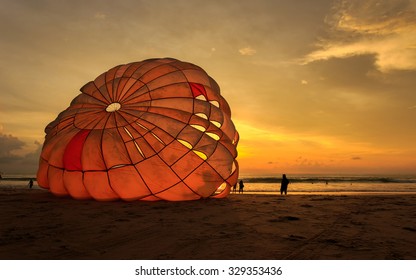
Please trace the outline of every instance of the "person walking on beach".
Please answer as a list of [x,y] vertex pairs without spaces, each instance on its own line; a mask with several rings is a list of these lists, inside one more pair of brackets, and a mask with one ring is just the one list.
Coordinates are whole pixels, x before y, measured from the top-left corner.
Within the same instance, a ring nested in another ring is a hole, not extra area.
[[233,193],[236,193],[237,183],[233,186]]
[[241,180],[240,179],[239,186],[239,193],[243,193],[244,185],[243,181]]
[[287,194],[287,190],[289,182],[290,183],[286,176],[286,174],[283,174],[281,184],[281,186],[280,191],[282,196],[283,192],[284,192],[286,196]]
[[31,190],[33,186],[33,179],[30,179],[30,180],[28,185]]

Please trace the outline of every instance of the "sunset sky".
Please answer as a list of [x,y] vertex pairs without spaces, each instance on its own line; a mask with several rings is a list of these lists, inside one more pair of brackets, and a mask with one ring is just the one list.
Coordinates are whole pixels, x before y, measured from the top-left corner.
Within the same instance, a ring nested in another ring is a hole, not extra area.
[[80,1],[40,0],[0,0],[0,81],[0,172],[36,174],[39,153],[44,137],[44,127],[69,105],[84,84],[116,65],[158,57],[171,57],[196,64],[204,69],[220,85],[222,94],[231,106],[233,120],[240,134],[239,153],[240,172],[242,176],[304,173],[345,174],[416,174],[416,0],[377,1],[291,0],[213,0]]

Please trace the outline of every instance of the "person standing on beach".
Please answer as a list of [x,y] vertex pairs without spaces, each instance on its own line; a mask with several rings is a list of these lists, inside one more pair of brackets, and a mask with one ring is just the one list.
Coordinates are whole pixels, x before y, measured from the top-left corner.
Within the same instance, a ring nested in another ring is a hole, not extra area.
[[239,186],[239,193],[243,193],[244,185],[243,181],[241,180],[240,179]]
[[30,179],[30,180],[28,185],[31,190],[33,186],[33,179]]
[[286,196],[287,194],[287,190],[289,182],[290,183],[286,176],[286,174],[283,174],[281,182],[281,186],[280,191],[282,196],[283,192],[284,192]]

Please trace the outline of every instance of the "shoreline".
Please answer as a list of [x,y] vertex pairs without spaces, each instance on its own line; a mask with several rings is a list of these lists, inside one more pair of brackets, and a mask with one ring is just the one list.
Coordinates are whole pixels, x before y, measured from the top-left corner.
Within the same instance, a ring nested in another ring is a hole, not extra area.
[[338,260],[369,259],[373,260],[392,259],[415,259],[416,236],[416,195],[386,195],[382,194],[372,195],[256,195],[247,193],[243,195],[231,195],[223,199],[207,199],[194,201],[174,202],[163,201],[153,202],[136,201],[132,202],[119,201],[103,202],[56,197],[44,190],[0,190],[0,224],[0,259],[98,259],[141,259],[156,260],[185,259],[201,260],[206,259],[232,260],[247,259],[289,259]]
[[[319,196],[323,195],[334,196],[346,196],[363,195],[367,196],[376,195],[416,195],[416,191],[374,191],[368,190],[370,191],[293,191],[289,192],[286,196],[313,195]],[[39,191],[49,193],[49,190],[40,187],[36,185],[31,190],[27,187],[3,186],[0,185],[0,195],[5,192],[27,192],[25,191],[32,192]],[[281,195],[278,191],[273,192],[269,191],[245,191],[241,194],[237,193],[230,193],[228,197],[232,196],[247,195],[259,195],[270,196],[283,197],[286,195]]]
[[[342,196],[349,195],[416,195],[416,191],[310,191],[312,192],[306,191],[295,191],[291,192],[289,191],[287,196],[294,195],[332,195],[336,196],[338,195]],[[243,195],[251,195],[249,194],[258,195],[267,195],[284,196],[277,192],[270,192],[252,191],[248,191],[243,193]],[[241,195],[239,194],[229,194],[232,195]]]

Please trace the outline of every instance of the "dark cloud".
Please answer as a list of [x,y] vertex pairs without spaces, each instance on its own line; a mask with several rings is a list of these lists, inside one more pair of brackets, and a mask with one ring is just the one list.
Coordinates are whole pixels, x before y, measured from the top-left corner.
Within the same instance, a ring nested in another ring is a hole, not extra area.
[[5,158],[13,157],[13,153],[12,151],[20,150],[25,144],[24,142],[18,139],[18,138],[11,135],[0,134],[0,160],[2,160]]
[[363,158],[356,156],[351,158],[353,160],[360,160]]
[[351,88],[376,87],[381,86],[378,81],[369,75],[369,73],[376,70],[375,63],[376,59],[374,54],[363,55],[341,58],[333,58],[322,61],[316,61],[305,66],[305,70],[309,72],[311,76],[311,79],[320,79],[316,82],[330,86],[340,88]]
[[34,152],[28,153],[24,155],[15,154],[25,146],[25,143],[12,135],[8,135],[0,134],[0,172],[7,174],[35,174],[37,170],[38,163],[42,145],[38,142],[35,142],[37,148]]

